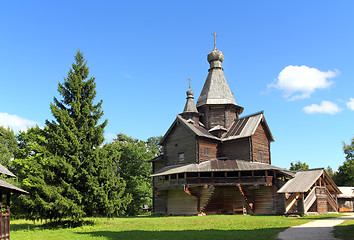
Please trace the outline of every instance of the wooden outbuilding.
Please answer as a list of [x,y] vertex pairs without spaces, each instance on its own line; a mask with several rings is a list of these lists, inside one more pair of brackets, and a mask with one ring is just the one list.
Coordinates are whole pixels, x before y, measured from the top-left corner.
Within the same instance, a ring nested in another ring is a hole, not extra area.
[[278,190],[277,194],[284,194],[286,201],[286,207],[285,214],[308,214],[313,213],[324,214],[330,212],[338,213],[338,206],[337,197],[341,192],[333,181],[323,168],[315,169],[303,170],[296,172],[295,176],[286,183],[282,188]]
[[354,187],[338,187],[342,194],[339,194],[337,198],[338,198],[338,202],[339,212],[354,212]]

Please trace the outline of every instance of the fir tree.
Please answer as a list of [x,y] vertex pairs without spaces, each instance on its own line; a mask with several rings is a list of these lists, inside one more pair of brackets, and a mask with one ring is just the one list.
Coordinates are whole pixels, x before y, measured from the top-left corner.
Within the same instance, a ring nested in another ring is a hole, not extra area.
[[37,127],[28,129],[27,133],[22,131],[18,137],[19,147],[16,158],[11,165],[18,176],[22,187],[31,194],[14,199],[20,203],[21,208],[15,209],[17,213],[31,219],[41,219],[60,220],[64,218],[70,218],[76,221],[86,215],[114,216],[124,214],[132,198],[130,194],[125,194],[125,183],[117,171],[117,165],[118,153],[108,148],[100,147],[104,140],[103,133],[108,120],[98,123],[103,114],[101,109],[102,101],[94,104],[96,93],[95,78],[88,78],[89,70],[82,54],[79,50],[75,57],[75,61],[63,83],[59,83],[58,90],[63,99],[54,98],[54,103],[50,105],[51,110],[54,117],[53,121],[46,121],[46,126],[43,130]]

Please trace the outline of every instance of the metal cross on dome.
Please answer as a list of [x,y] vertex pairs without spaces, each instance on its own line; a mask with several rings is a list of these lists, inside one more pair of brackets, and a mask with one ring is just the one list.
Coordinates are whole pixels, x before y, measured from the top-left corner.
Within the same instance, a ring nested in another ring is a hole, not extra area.
[[191,80],[192,82],[191,78],[188,78],[189,84],[189,89],[191,89]]
[[211,34],[214,35],[214,49],[216,49],[216,37],[218,37],[218,36],[215,32]]

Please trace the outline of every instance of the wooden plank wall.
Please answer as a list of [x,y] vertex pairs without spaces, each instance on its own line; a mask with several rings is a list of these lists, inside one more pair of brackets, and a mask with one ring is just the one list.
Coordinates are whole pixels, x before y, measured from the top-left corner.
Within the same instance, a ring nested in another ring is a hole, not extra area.
[[[174,129],[170,133],[165,142],[164,149],[165,156],[166,160],[166,165],[172,165],[180,163],[183,163],[196,162],[196,140],[193,134],[182,125],[176,125]],[[178,156],[179,153],[184,153],[184,161],[180,162]]]
[[198,108],[198,111],[203,114],[201,118],[201,122],[209,129],[214,127],[218,125],[228,128],[231,126],[237,117],[236,110],[237,112],[236,107],[230,106],[208,106],[204,107]]
[[274,187],[264,186],[259,186],[259,188],[253,190],[254,194],[254,208],[253,210],[256,215],[271,214],[275,214],[274,201]]
[[[253,161],[256,162],[261,162],[269,164],[271,164],[270,157],[270,143],[265,132],[263,124],[259,124],[253,136],[252,135],[253,153]],[[259,151],[262,151],[263,153],[263,160],[262,162],[259,158]]]
[[197,207],[198,201],[197,203],[197,198],[188,194],[181,189],[172,189],[174,190],[169,190],[167,194],[167,211],[168,215],[196,215],[198,214]]
[[153,173],[154,173],[161,169],[165,166],[165,162],[164,159],[160,159],[162,160],[158,160],[153,162]]
[[235,159],[250,160],[250,146],[249,139],[247,138],[242,138],[244,139],[239,139],[223,142],[221,146],[221,154],[223,157],[227,157],[231,159]]
[[[208,141],[200,138],[198,141],[199,145],[199,163],[205,162],[211,160],[209,159],[216,158],[217,156],[217,146],[218,144],[211,141],[210,140]],[[210,153],[207,155],[205,151],[205,148],[209,148],[210,149]]]
[[166,214],[167,208],[166,210],[167,205],[166,204],[166,200],[165,191],[160,191],[156,194],[154,194],[153,203],[153,213],[156,214]]

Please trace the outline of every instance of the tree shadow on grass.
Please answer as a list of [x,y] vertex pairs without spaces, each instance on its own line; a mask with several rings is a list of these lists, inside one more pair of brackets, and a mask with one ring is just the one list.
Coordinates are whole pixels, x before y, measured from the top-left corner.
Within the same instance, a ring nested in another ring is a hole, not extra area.
[[126,231],[106,231],[84,232],[77,232],[77,234],[83,235],[87,235],[91,237],[103,237],[108,240],[133,239],[156,240],[193,240],[197,239],[199,240],[208,239],[219,240],[217,239],[226,240],[253,240],[266,239],[268,240],[277,239],[277,234],[280,232],[285,230],[287,228],[269,228],[267,229],[243,230],[196,230],[174,231],[142,231],[138,230]]
[[59,221],[49,222],[41,224],[37,224],[33,223],[34,224],[24,223],[18,223],[20,224],[15,223],[11,223],[10,227],[11,231],[30,230],[34,230],[34,229],[38,230],[43,229],[55,229],[72,228],[84,226],[90,226],[94,225],[94,222],[89,220],[83,221],[74,222],[67,220],[63,220],[65,221]]

